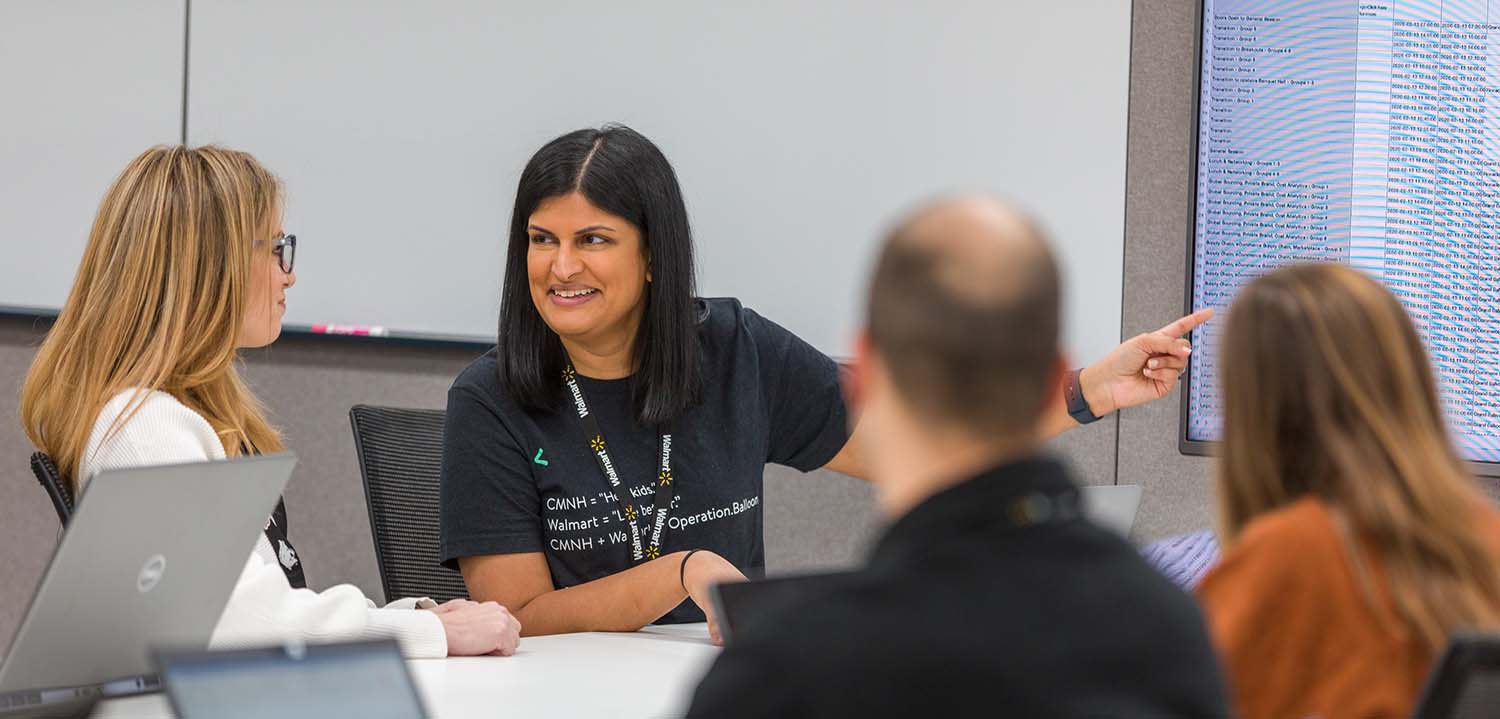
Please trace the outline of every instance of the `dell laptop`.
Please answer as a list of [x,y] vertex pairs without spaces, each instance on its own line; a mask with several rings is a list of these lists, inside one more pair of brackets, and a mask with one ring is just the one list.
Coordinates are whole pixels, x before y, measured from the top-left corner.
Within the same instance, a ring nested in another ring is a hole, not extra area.
[[205,648],[249,556],[291,473],[296,458],[289,453],[186,464],[143,467],[100,472],[89,482],[0,667],[0,716],[66,716],[86,711],[99,698],[158,689],[151,658],[152,647]]

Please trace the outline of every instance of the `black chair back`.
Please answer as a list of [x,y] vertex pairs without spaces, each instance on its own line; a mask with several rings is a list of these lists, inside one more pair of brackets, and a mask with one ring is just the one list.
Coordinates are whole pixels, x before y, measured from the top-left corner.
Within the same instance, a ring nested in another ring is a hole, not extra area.
[[439,489],[444,415],[442,411],[356,405],[349,411],[369,512],[375,550],[387,601],[403,597],[426,596],[440,602],[469,595],[461,575],[440,565],[440,510]]
[[1500,706],[1500,634],[1460,634],[1453,638],[1447,650],[1435,664],[1413,715],[1414,719],[1475,719],[1495,717]]
[[54,461],[46,453],[38,451],[33,453],[30,458],[31,468],[38,481],[49,496],[62,526],[67,526],[74,508],[74,501],[71,490],[63,479]]

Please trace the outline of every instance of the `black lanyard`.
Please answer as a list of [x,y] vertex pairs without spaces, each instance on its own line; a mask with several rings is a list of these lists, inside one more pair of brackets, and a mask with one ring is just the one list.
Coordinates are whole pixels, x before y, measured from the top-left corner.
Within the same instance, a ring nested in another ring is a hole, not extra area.
[[643,550],[641,532],[635,520],[642,514],[638,510],[628,487],[623,486],[606,446],[599,424],[587,405],[573,367],[569,363],[564,370],[563,377],[570,391],[579,417],[583,425],[590,452],[594,455],[602,473],[613,491],[620,506],[620,514],[630,529],[632,560],[638,562],[661,557],[662,543],[671,506],[673,477],[671,470],[671,434],[658,431],[657,454],[659,465],[654,501],[652,529],[649,543]]

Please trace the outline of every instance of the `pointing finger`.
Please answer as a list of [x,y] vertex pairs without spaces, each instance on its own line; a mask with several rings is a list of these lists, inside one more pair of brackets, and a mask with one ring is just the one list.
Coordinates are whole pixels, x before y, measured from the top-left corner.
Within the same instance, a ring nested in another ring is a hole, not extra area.
[[1156,334],[1162,334],[1174,338],[1181,337],[1206,322],[1214,316],[1214,310],[1209,307],[1178,319],[1160,329]]

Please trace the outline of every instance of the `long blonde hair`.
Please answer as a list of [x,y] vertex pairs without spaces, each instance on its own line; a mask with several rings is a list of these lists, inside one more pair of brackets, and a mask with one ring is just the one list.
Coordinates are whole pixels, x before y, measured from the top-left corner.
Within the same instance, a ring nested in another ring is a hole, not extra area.
[[1360,557],[1380,563],[1398,619],[1429,649],[1440,650],[1457,627],[1500,627],[1500,562],[1477,533],[1476,520],[1484,498],[1451,443],[1435,378],[1417,331],[1396,298],[1376,281],[1346,266],[1326,264],[1294,266],[1274,271],[1247,284],[1232,306],[1220,349],[1225,433],[1218,477],[1221,529],[1225,542],[1231,541],[1257,516],[1310,495],[1325,501],[1342,527],[1346,549],[1369,600],[1376,591]]
[[281,451],[283,442],[238,374],[236,346],[247,307],[254,241],[267,239],[279,207],[280,182],[249,154],[217,147],[158,146],[136,157],[108,189],[97,213],[77,275],[64,307],[35,357],[24,384],[19,410],[30,441],[52,457],[77,491],[77,473],[98,414],[112,397],[125,390],[141,389],[107,431],[113,434],[136,412],[150,390],[161,390],[203,416],[219,435],[227,454]]

